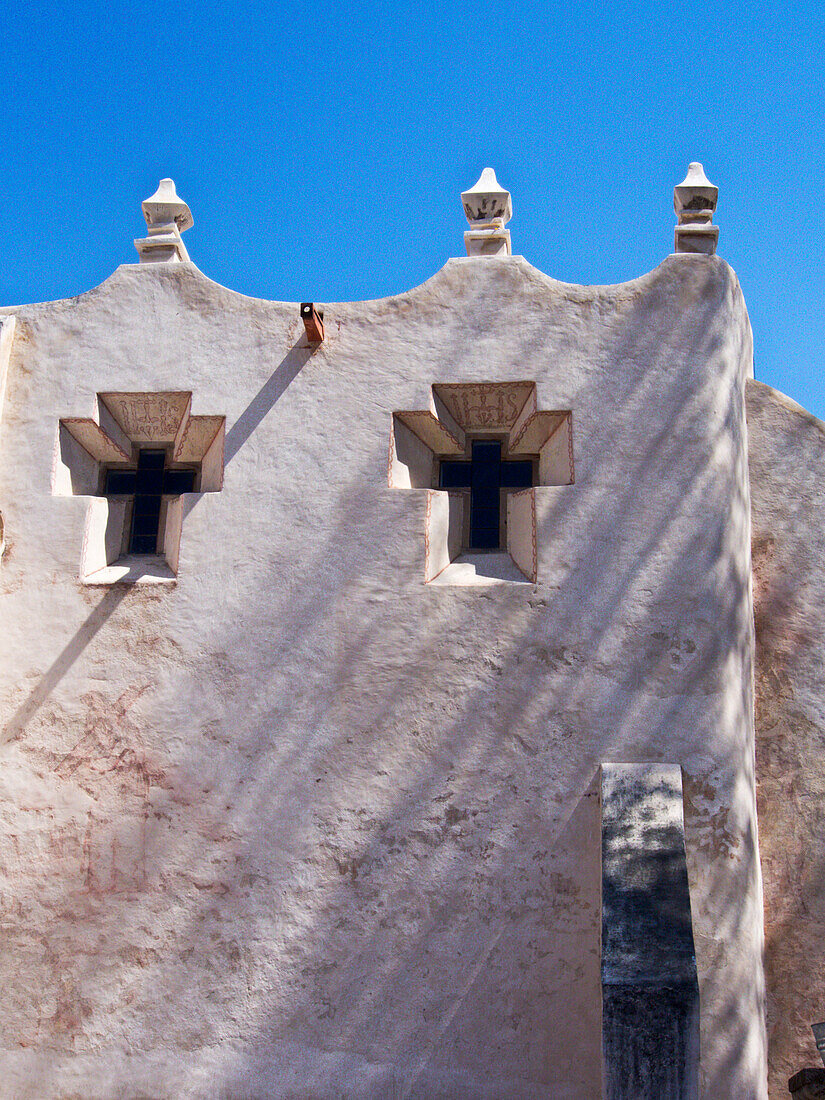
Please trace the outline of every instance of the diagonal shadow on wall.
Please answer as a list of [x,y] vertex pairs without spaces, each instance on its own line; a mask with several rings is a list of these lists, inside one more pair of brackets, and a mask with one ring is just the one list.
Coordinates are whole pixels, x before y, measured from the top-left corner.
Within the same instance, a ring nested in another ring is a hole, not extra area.
[[249,438],[303,367],[318,349],[318,345],[297,344],[291,349],[227,433],[225,445],[225,464],[229,463]]
[[20,705],[7,724],[2,736],[2,744],[10,741],[19,735],[118,607],[129,590],[126,585],[119,585],[108,590],[92,612],[41,678],[26,700]]

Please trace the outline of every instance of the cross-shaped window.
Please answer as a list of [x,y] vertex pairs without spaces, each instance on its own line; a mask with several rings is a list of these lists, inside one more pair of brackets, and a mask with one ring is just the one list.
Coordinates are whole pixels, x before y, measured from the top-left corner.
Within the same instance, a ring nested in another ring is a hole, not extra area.
[[439,488],[469,490],[470,509],[469,549],[501,549],[502,493],[532,487],[534,482],[533,460],[503,460],[501,456],[502,446],[500,441],[486,440],[474,440],[471,446],[471,457],[470,461],[440,460]]
[[196,470],[192,468],[169,469],[166,465],[166,449],[143,448],[139,451],[137,465],[135,469],[111,468],[106,470],[103,495],[107,497],[133,497],[132,512],[129,531],[128,552],[132,554],[157,554],[158,548],[163,497],[175,497],[194,490]]

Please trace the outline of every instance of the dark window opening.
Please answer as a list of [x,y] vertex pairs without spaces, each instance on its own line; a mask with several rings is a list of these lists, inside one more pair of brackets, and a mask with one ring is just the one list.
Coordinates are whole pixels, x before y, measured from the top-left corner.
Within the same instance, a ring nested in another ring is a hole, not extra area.
[[533,463],[531,459],[501,460],[501,441],[477,440],[472,442],[471,457],[469,461],[442,460],[440,464],[439,488],[469,490],[470,500],[470,520],[469,549],[501,549],[502,491],[525,489],[533,486]]
[[158,547],[163,496],[176,496],[194,490],[196,471],[192,469],[166,469],[166,450],[146,448],[139,451],[136,469],[110,469],[106,471],[104,496],[133,496],[128,552],[134,554],[157,554]]

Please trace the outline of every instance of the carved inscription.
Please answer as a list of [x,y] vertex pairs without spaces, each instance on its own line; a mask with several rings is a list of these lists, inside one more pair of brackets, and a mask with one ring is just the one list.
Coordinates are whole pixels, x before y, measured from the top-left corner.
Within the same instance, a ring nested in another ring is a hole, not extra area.
[[456,420],[464,429],[505,429],[511,427],[518,417],[533,387],[532,383],[485,383],[438,386],[436,390]]
[[134,442],[170,442],[175,438],[188,406],[190,394],[182,392],[164,393],[124,394],[102,394],[101,397],[127,436]]

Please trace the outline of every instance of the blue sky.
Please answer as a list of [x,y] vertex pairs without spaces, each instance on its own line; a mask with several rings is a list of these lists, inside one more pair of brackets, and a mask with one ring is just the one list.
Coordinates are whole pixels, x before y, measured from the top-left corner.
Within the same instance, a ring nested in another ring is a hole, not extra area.
[[137,259],[131,241],[143,230],[139,204],[165,175],[173,177],[196,219],[186,239],[193,261],[211,278],[242,292],[272,299],[330,301],[378,297],[417,285],[463,248],[460,195],[489,163],[514,196],[513,249],[555,278],[582,283],[621,282],[653,268],[672,248],[672,189],[696,158],[719,187],[720,252],[739,273],[755,332],[756,374],[824,418],[825,292],[821,195],[825,160],[823,10],[812,4],[534,3],[254,3],[106,4],[32,1],[4,6],[0,87],[4,212],[0,225],[0,303],[11,304],[75,295],[102,281],[120,263]]

